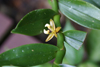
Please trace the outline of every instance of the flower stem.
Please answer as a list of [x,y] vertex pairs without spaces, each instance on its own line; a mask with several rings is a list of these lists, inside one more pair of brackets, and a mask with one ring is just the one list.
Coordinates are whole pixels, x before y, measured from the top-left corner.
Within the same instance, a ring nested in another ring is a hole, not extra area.
[[[57,46],[59,49],[59,51],[57,52],[55,60],[53,64],[53,67],[59,67],[59,64],[61,64],[64,56],[65,54],[64,40],[64,37],[62,33],[58,33],[57,36]],[[55,24],[57,27],[61,27],[60,20],[59,9],[58,4],[58,0],[51,0],[52,2],[52,8],[56,13],[57,11],[58,15],[54,16],[54,20]]]
[[58,14],[54,16],[54,20],[55,24],[57,27],[61,27],[60,21],[60,17],[58,5],[58,0],[52,0],[52,8],[55,12],[59,13]]
[[60,50],[57,52],[55,60],[53,64],[53,67],[59,67],[59,64],[61,64],[64,56],[65,54],[64,39],[64,37],[62,33],[58,33],[57,36],[57,46]]

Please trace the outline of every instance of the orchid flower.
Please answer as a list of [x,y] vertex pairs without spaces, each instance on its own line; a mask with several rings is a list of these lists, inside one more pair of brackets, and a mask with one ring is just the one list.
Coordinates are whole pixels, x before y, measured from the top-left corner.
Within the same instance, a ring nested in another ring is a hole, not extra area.
[[58,33],[61,28],[62,27],[59,27],[55,28],[55,25],[53,20],[51,18],[50,20],[50,24],[47,24],[44,26],[48,28],[48,30],[45,30],[44,28],[44,32],[45,34],[49,34],[49,35],[45,41],[46,42],[50,41],[54,36],[57,37],[57,31]]

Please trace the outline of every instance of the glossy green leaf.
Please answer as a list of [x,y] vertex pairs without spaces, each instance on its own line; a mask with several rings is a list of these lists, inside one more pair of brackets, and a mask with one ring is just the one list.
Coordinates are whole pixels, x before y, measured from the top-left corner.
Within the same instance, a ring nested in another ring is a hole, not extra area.
[[87,36],[86,41],[86,47],[88,55],[90,60],[97,62],[100,62],[100,31],[98,30],[91,30]]
[[0,55],[0,66],[7,65],[22,66],[32,66],[42,64],[47,62],[55,58],[56,53],[58,49],[57,47],[49,44],[45,44],[40,43],[36,44],[30,44],[21,46],[7,51],[1,54]]
[[82,61],[84,53],[84,50],[82,46],[79,50],[77,50],[75,49],[69,45],[65,42],[64,43],[66,50],[65,58],[63,63],[73,65],[77,65],[78,64]]
[[91,4],[88,3],[84,1],[80,0],[59,0],[59,7],[61,12],[67,17],[77,23],[85,27],[95,29],[100,29],[100,9],[99,9]]
[[53,10],[49,9],[37,9],[39,10],[35,10],[30,12],[23,17],[19,22],[15,29],[12,30],[12,33],[16,33],[21,34],[28,35],[32,36],[37,35],[42,33],[44,28],[45,28],[45,24],[48,23],[49,23],[50,19],[53,18],[54,14],[55,16],[56,14]]
[[[79,50],[74,49],[73,47],[69,45],[65,42],[64,43],[66,49],[66,53],[65,56],[63,60],[63,63],[66,64],[76,65],[80,63],[82,61],[84,52],[84,50],[82,46]],[[74,30],[76,29],[72,26],[72,25],[69,19],[67,19],[65,26],[63,31]]]
[[60,67],[77,67],[75,66],[64,64],[60,64]]
[[70,30],[75,30],[75,29],[72,25],[70,20],[68,19],[67,18],[66,23],[64,27],[63,32]]
[[82,45],[84,41],[86,36],[86,32],[74,30],[71,30],[64,32],[65,40],[67,43],[76,49],[79,50],[79,49]]

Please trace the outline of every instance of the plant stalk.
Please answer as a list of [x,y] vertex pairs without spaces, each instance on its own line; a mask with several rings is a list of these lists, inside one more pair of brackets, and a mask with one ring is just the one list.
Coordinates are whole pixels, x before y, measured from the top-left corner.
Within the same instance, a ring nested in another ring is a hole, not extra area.
[[[65,54],[64,40],[64,37],[62,33],[58,33],[57,36],[57,46],[59,49],[59,51],[57,52],[55,60],[53,64],[53,67],[59,67],[59,64],[61,64],[63,60],[63,58]],[[54,20],[55,24],[57,27],[61,27],[60,21],[60,17],[58,4],[58,0],[51,0],[52,2],[52,8],[56,13],[57,11],[58,15],[54,16]]]
[[63,60],[63,58],[65,54],[64,39],[64,37],[62,33],[58,33],[57,36],[57,46],[59,49],[59,51],[57,52],[55,60],[53,64],[53,67],[59,67],[59,64],[61,64]]
[[60,21],[60,17],[58,4],[58,0],[52,0],[52,9],[58,14],[54,16],[54,20],[55,24],[57,27],[61,27]]

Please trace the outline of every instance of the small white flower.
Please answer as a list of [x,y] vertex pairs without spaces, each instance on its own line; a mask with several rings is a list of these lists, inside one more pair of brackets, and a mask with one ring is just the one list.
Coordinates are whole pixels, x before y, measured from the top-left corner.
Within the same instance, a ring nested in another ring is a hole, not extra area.
[[[57,31],[58,33],[61,28],[62,27],[59,27],[55,28],[55,25],[53,20],[51,18],[50,20],[50,24],[46,24],[45,27],[46,27],[50,30],[45,30],[44,28],[44,32],[45,34],[49,34],[49,35],[45,41],[47,42],[53,38],[54,36],[57,37]],[[51,34],[50,32],[51,30]]]

